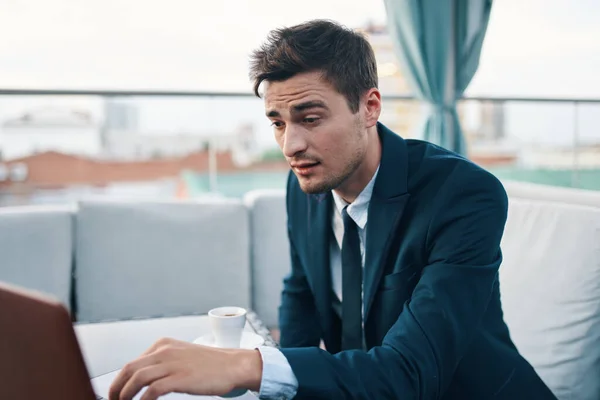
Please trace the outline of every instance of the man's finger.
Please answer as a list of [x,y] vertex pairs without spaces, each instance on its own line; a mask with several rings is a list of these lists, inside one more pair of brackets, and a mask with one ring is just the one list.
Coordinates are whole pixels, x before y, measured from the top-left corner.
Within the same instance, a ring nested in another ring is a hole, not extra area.
[[161,379],[169,375],[170,369],[167,364],[158,364],[143,368],[135,372],[127,382],[121,391],[119,400],[126,399],[132,399],[143,387],[148,386]]
[[155,381],[151,384],[149,386],[143,395],[140,400],[157,400],[159,397],[169,393],[175,391],[177,386],[177,381],[178,379],[176,375],[170,375]]
[[119,396],[120,396],[121,391],[125,385],[129,380],[134,373],[142,369],[150,366],[157,363],[155,354],[148,354],[150,355],[143,356],[127,364],[123,368],[117,376],[113,381],[110,388],[109,393],[109,400],[120,400]]

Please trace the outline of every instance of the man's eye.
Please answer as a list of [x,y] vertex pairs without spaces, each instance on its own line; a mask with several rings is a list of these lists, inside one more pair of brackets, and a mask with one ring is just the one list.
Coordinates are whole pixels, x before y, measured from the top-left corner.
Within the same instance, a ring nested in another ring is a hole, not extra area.
[[314,117],[306,117],[308,118],[304,118],[303,122],[304,120],[305,123],[312,124],[316,123],[319,119],[320,118]]
[[271,125],[277,128],[280,128],[284,126],[283,122],[279,121],[273,121]]

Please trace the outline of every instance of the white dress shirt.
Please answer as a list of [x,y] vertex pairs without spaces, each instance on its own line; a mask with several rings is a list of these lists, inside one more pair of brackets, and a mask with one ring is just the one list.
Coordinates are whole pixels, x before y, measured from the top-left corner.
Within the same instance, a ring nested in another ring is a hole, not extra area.
[[[342,283],[341,249],[344,232],[344,228],[342,216],[342,210],[348,205],[347,212],[357,225],[360,242],[360,249],[363,269],[365,264],[366,228],[368,216],[368,209],[379,166],[370,181],[354,201],[350,205],[337,194],[332,191],[335,206],[332,215],[332,227],[334,235],[330,243],[330,261],[332,284],[332,289],[336,296],[333,302],[334,309],[341,317]],[[292,369],[284,355],[277,348],[267,347],[259,347],[263,363],[262,379],[259,397],[263,399],[291,399],[296,395],[298,383]]]
[[366,231],[366,225],[368,217],[368,209],[373,190],[374,183],[378,172],[378,168],[368,184],[358,196],[353,203],[349,204],[336,193],[332,191],[335,206],[332,215],[332,226],[334,239],[330,243],[330,261],[332,284],[333,290],[336,296],[333,306],[336,313],[341,317],[342,285],[342,275],[341,250],[344,232],[344,227],[342,215],[343,209],[348,206],[347,211],[349,215],[356,224],[358,228],[358,232],[360,243],[361,262],[364,269],[365,261]]

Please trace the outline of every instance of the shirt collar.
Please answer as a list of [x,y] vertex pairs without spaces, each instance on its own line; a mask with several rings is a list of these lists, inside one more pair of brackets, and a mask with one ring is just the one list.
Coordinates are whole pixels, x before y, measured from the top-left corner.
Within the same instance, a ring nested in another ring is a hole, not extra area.
[[354,202],[349,205],[345,200],[332,190],[332,193],[337,211],[341,214],[344,208],[348,206],[347,210],[349,215],[354,221],[360,229],[364,229],[366,225],[368,214],[368,207],[371,199],[375,181],[378,173],[379,165],[373,176],[369,182],[357,197]]

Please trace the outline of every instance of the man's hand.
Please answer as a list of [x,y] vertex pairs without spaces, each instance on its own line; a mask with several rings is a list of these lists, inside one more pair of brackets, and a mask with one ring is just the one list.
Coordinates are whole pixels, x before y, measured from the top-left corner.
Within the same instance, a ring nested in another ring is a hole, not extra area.
[[130,400],[144,387],[149,386],[140,400],[154,400],[163,395],[173,392],[201,395],[224,395],[235,389],[259,390],[262,377],[262,360],[258,350],[224,349],[207,347],[171,339],[161,339],[153,345],[137,359],[127,364],[113,382],[109,394],[110,400]]

